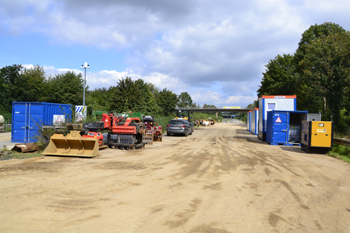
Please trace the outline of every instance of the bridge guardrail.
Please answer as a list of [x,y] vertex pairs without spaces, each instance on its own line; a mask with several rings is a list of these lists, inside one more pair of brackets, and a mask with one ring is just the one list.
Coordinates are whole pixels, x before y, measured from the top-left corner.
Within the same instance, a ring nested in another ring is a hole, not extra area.
[[350,140],[348,139],[337,138],[333,138],[333,143],[341,145],[350,146]]
[[234,108],[230,108],[226,106],[217,106],[213,107],[207,106],[209,107],[177,107],[174,109],[179,110],[194,109],[221,109],[219,110],[224,109],[232,110],[237,109],[245,109],[241,107]]

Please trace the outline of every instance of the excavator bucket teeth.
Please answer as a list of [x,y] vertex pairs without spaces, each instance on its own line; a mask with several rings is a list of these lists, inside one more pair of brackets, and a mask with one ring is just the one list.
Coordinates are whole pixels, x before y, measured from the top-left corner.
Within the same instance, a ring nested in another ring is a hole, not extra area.
[[51,138],[49,144],[42,154],[45,155],[71,156],[80,157],[94,157],[98,154],[99,146],[97,138],[85,138],[80,136],[79,131],[71,131],[70,135],[64,136],[61,134],[54,134]]

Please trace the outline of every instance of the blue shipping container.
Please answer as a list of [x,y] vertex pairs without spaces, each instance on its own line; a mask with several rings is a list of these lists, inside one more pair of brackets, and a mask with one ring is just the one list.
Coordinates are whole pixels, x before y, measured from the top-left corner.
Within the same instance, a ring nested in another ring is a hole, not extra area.
[[300,134],[301,134],[300,130],[301,122],[307,119],[308,111],[280,111],[272,110],[267,113],[267,124],[266,141],[272,145],[284,145],[291,146],[300,144]]
[[35,138],[38,134],[38,129],[44,125],[47,126],[53,126],[53,115],[65,115],[66,122],[71,122],[72,116],[72,105],[66,104],[61,104],[41,102],[12,102],[12,127],[11,142],[27,143],[31,142],[35,142],[38,140]]

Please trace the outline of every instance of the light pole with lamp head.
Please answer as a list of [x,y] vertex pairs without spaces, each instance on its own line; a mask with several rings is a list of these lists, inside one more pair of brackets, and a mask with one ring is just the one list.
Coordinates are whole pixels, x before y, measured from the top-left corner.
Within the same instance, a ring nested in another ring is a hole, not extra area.
[[85,107],[85,96],[86,82],[86,71],[87,67],[89,70],[90,68],[87,62],[85,62],[84,65],[81,66],[81,69],[85,69],[84,80],[84,87],[83,102],[83,107]]

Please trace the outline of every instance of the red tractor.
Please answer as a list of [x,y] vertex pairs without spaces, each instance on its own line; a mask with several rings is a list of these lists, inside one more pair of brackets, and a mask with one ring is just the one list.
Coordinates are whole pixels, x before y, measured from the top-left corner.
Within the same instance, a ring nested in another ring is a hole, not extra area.
[[153,116],[143,116],[143,122],[146,128],[147,128],[146,135],[147,137],[147,135],[151,137],[150,140],[155,141],[162,141],[162,127],[157,125],[157,123],[155,123],[154,118]]
[[114,147],[119,148],[124,148],[128,149],[131,148],[144,147],[145,143],[143,141],[144,134],[146,130],[145,124],[141,122],[139,118],[127,117],[124,121],[124,117],[115,115],[112,113],[107,114],[103,113],[102,116],[102,120],[99,122],[88,123],[83,126],[84,130],[89,131],[94,131],[107,130],[109,131],[107,137],[106,143],[110,148]]

